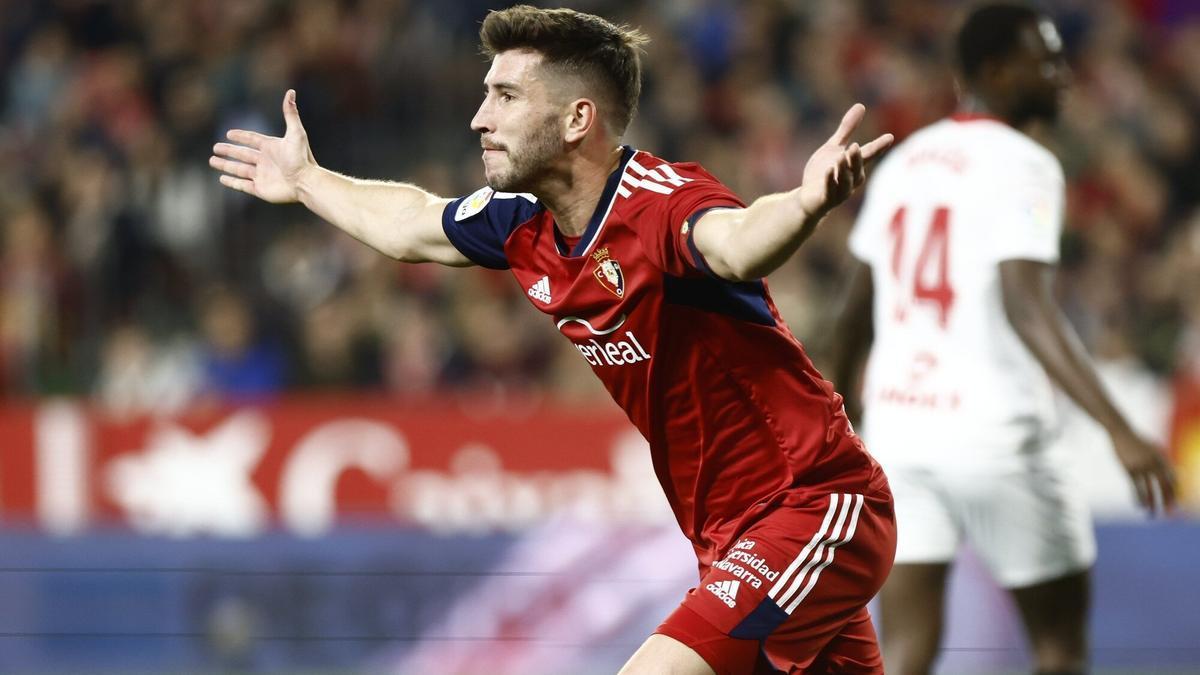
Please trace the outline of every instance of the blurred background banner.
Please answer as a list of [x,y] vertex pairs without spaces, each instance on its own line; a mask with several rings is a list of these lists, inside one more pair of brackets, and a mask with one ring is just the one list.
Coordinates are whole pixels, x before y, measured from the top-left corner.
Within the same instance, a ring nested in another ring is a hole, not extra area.
[[[0,672],[210,671],[462,673],[613,672],[696,581],[695,558],[671,519],[642,442],[572,348],[504,273],[396,265],[295,206],[268,206],[221,188],[205,159],[231,126],[280,134],[282,92],[293,86],[318,161],[350,175],[411,181],[445,196],[469,194],[483,185],[478,139],[468,128],[487,66],[476,45],[484,0],[5,0],[0,3]],[[1167,521],[1145,521],[1101,431],[1069,408],[1061,444],[1101,519],[1093,633],[1094,659],[1105,672],[1200,672],[1200,564],[1200,70],[1200,4],[1191,0],[1040,1],[1060,27],[1075,78],[1059,125],[1039,137],[1064,163],[1069,194],[1058,297],[1119,403],[1139,429],[1167,444],[1181,476],[1184,508]],[[698,161],[747,199],[796,186],[807,158],[855,100],[869,106],[861,137],[891,131],[900,138],[951,111],[954,100],[945,46],[962,3],[946,0],[695,0],[666,3],[585,0],[563,4],[642,27],[650,36],[641,106],[626,142],[670,159]],[[820,366],[849,259],[844,242],[858,203],[837,210],[769,284],[783,316]],[[1009,606],[970,559],[956,569],[944,673],[1020,671],[1024,648]]]
[[187,411],[173,417],[113,416],[93,406],[65,400],[5,407],[0,413],[0,437],[6,441],[0,460],[0,515],[5,522],[64,537],[96,527],[123,527],[139,534],[177,538],[201,536],[248,538],[278,530],[305,537],[323,536],[339,525],[365,521],[384,526],[419,526],[447,534],[520,530],[557,516],[608,524],[671,522],[671,515],[654,476],[646,443],[614,406],[579,407],[512,401],[500,405],[487,397],[399,400],[378,395],[346,394],[286,398],[251,406],[224,405]]

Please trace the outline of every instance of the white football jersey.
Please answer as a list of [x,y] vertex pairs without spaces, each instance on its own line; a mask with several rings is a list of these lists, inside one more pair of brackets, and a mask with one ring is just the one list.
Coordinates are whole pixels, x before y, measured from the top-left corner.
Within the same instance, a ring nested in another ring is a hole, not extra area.
[[953,117],[919,130],[889,154],[870,179],[864,205],[849,240],[852,252],[871,267],[874,289],[874,342],[865,377],[863,431],[872,453],[884,461],[976,462],[991,456],[1012,456],[1036,450],[1057,428],[1054,396],[1048,377],[1013,329],[1003,310],[998,263],[1012,258],[1057,263],[1066,185],[1061,165],[1049,151],[1019,131],[991,118]]

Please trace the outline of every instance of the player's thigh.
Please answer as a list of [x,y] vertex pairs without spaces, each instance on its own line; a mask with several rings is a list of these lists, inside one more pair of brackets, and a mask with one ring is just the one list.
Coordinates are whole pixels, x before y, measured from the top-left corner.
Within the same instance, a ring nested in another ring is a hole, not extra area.
[[675,639],[661,634],[653,634],[646,640],[619,672],[619,675],[659,675],[665,673],[676,675],[715,675],[714,670],[708,664],[694,649]]
[[956,508],[943,484],[944,476],[934,468],[917,465],[885,466],[895,501],[897,536],[896,564],[911,564],[948,563],[953,560],[961,544],[961,530],[955,515]]
[[[805,503],[778,508],[751,526],[702,579],[699,587],[690,591],[681,606],[658,630],[694,648],[719,673],[753,673],[760,643],[776,669],[790,670],[807,668],[839,632],[860,613],[881,586],[891,566],[895,545],[895,525],[890,495],[884,492],[868,495],[845,493],[813,495]],[[697,616],[728,640],[703,643],[678,626]]]
[[985,475],[963,476],[957,488],[961,510],[959,515],[967,539],[1001,586],[1010,589],[1032,586],[1086,570],[1094,563],[1096,552],[1094,533],[1084,494],[1067,477],[1063,468],[1049,462],[1043,457],[1030,457],[1021,467]]

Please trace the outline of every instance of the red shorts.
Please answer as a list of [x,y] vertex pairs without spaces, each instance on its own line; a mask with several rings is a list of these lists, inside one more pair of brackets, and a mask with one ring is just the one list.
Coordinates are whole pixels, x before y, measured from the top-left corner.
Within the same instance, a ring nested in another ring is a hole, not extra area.
[[806,502],[778,507],[751,524],[717,562],[702,570],[700,586],[690,590],[679,608],[655,631],[691,646],[719,674],[787,672],[883,673],[882,662],[866,605],[882,586],[892,565],[897,540],[891,493],[885,488],[869,494],[819,493]]

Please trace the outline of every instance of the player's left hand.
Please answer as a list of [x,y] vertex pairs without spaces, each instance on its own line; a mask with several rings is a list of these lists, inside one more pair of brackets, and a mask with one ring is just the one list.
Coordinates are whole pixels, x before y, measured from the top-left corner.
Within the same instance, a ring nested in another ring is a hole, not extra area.
[[892,133],[884,134],[864,145],[850,142],[850,138],[864,117],[866,109],[861,103],[856,103],[845,114],[838,128],[825,144],[816,150],[806,164],[799,193],[800,206],[809,217],[819,218],[848,199],[855,190],[865,182],[865,164],[891,145],[894,139]]
[[1163,453],[1156,445],[1145,440],[1133,432],[1125,432],[1112,435],[1112,440],[1117,457],[1132,479],[1139,501],[1152,515],[1170,510],[1175,504],[1176,479],[1172,470]]

